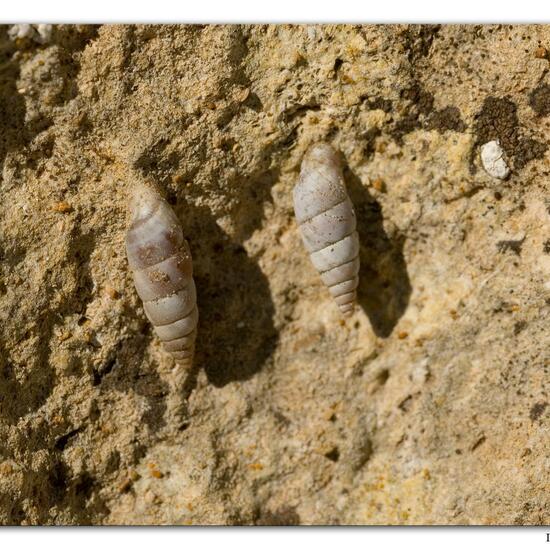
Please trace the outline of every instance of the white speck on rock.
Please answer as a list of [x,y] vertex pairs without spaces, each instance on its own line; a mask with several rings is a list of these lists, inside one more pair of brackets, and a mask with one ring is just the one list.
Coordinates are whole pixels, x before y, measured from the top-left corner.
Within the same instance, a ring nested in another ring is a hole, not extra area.
[[50,24],[39,24],[35,25],[25,24],[16,24],[9,27],[8,34],[11,40],[24,39],[32,40],[41,44],[45,44],[50,41],[52,34],[53,26]]
[[37,24],[36,29],[38,36],[35,40],[42,44],[46,44],[51,40],[53,27],[51,24]]
[[425,383],[428,379],[430,375],[429,364],[429,360],[426,358],[421,361],[413,366],[410,376],[411,381],[417,384],[421,384]]
[[481,146],[481,161],[486,172],[491,176],[500,179],[505,179],[510,174],[510,170],[503,157],[503,151],[498,140],[494,140],[489,142],[488,142]]
[[11,40],[21,39],[28,38],[32,38],[35,32],[33,28],[30,24],[16,24],[11,26],[8,30],[8,34]]

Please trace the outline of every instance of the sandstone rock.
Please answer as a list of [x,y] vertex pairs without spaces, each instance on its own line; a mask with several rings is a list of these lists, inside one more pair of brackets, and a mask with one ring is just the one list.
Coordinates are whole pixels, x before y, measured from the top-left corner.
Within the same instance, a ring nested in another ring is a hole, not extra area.
[[[548,60],[536,52],[550,43],[549,25],[433,25],[55,26],[44,43],[10,39],[9,26],[0,27],[0,518],[2,524],[537,524],[549,522],[548,482],[550,243],[548,171]],[[156,183],[178,214],[193,254],[200,318],[195,367],[191,372],[180,372],[155,338],[133,287],[124,252],[127,201],[135,173]],[[305,149],[323,139],[341,151],[348,190],[357,215],[361,261],[357,312],[344,324],[302,246],[292,211],[292,191]],[[508,180],[491,182],[480,166],[479,147],[497,139],[514,169]]]

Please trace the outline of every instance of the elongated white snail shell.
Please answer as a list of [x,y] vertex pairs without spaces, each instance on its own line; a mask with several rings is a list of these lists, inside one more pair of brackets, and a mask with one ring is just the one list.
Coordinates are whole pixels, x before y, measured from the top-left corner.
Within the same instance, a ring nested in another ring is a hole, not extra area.
[[310,255],[311,260],[344,316],[348,317],[352,314],[356,298],[356,290],[358,283],[359,259],[359,244],[354,209],[346,191],[339,159],[334,149],[326,144],[316,144],[309,148],[302,161],[300,177],[293,191],[295,212],[304,244]]
[[131,204],[132,220],[126,236],[126,250],[136,289],[143,302],[145,312],[166,350],[170,352],[177,362],[188,365],[192,362],[198,317],[195,286],[192,276],[192,261],[188,243],[184,238],[178,219],[170,206],[160,196],[155,190],[139,183],[133,193]]

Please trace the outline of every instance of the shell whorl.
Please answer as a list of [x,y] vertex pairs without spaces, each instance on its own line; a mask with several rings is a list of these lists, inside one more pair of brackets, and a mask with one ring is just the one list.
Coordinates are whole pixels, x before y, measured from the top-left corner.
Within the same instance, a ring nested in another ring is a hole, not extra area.
[[184,238],[178,219],[170,206],[160,196],[156,191],[142,184],[138,184],[134,190],[130,203],[131,215],[131,223],[126,236],[126,250],[136,289],[143,303],[146,316],[153,325],[166,350],[179,362],[187,365],[192,362],[198,317],[195,286],[192,275],[192,261],[188,243]]
[[295,213],[304,245],[309,253],[311,260],[344,316],[350,316],[354,308],[359,268],[359,246],[354,209],[346,191],[339,159],[335,150],[327,144],[316,144],[309,148],[304,157],[301,167],[300,178],[293,191]]

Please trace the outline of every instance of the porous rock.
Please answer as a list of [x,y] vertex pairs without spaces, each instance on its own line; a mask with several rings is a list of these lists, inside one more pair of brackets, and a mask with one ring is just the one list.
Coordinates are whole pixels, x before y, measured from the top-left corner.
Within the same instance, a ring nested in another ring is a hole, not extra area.
[[[54,26],[48,43],[11,39],[8,25],[0,30],[0,524],[549,524],[548,493],[548,402],[550,266],[547,155],[548,118],[531,107],[531,92],[548,81],[547,60],[535,53],[550,40],[549,25],[438,26],[387,25]],[[133,287],[123,248],[132,173],[155,183],[176,212],[192,252],[200,316],[194,370],[181,374],[155,337]],[[357,311],[343,322],[302,247],[292,209],[292,191],[305,150],[315,141],[327,141],[341,153],[346,183],[357,217],[361,263]],[[479,146],[497,138],[514,164],[514,174],[496,188],[480,168]],[[525,235],[516,251],[498,244]]]

